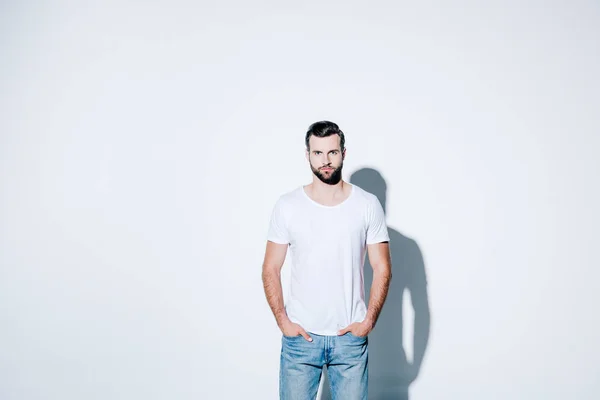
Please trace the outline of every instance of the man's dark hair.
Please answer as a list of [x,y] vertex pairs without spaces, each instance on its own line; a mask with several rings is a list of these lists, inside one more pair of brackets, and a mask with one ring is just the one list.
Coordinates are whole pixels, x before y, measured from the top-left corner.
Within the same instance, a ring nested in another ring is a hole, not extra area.
[[322,137],[326,137],[331,135],[336,134],[340,136],[340,143],[341,151],[344,151],[345,141],[344,133],[339,129],[338,125],[332,122],[328,121],[320,121],[314,123],[309,127],[305,137],[305,144],[307,149],[309,149],[309,142],[310,136]]

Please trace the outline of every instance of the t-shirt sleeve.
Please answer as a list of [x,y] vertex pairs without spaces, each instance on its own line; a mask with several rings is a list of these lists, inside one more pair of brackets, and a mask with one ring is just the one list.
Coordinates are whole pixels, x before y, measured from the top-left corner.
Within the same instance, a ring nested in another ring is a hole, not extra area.
[[280,244],[289,244],[289,236],[286,224],[285,215],[285,211],[283,202],[280,198],[276,203],[272,211],[267,235],[267,240]]
[[389,236],[383,208],[379,200],[375,196],[371,202],[369,210],[369,218],[368,223],[366,243],[371,244],[389,241]]

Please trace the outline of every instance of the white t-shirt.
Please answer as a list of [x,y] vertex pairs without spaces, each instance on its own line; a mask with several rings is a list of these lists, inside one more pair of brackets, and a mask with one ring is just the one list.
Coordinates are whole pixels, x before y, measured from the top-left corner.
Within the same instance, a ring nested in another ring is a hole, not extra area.
[[281,244],[289,244],[291,263],[289,295],[285,306],[286,312],[291,321],[303,327],[306,331],[321,335],[336,335],[339,330],[354,322],[362,322],[366,315],[366,308],[363,273],[368,244],[389,241],[388,233],[383,209],[377,197],[355,185],[351,185],[351,193],[346,200],[335,206],[327,206],[317,203],[308,196],[302,186],[279,197],[272,212],[267,240]]

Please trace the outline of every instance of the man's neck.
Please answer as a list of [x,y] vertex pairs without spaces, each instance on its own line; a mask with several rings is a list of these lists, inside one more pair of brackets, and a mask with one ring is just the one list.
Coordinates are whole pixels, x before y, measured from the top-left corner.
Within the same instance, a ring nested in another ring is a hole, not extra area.
[[313,177],[313,181],[310,188],[311,194],[313,198],[322,200],[327,201],[334,201],[340,198],[344,198],[348,187],[348,183],[344,182],[343,179],[334,185],[327,184],[323,182],[316,177]]

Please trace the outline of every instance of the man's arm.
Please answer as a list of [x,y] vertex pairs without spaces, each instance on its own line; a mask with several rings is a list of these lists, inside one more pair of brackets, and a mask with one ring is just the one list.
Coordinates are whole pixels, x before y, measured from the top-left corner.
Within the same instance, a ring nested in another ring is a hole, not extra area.
[[348,332],[358,336],[366,336],[374,327],[386,299],[391,279],[391,259],[388,241],[367,245],[369,261],[373,269],[373,279],[367,313],[365,319],[361,322],[356,322],[339,331],[337,335],[342,335]]
[[285,311],[283,297],[281,282],[281,269],[285,260],[288,245],[275,243],[267,240],[266,248],[262,270],[262,279],[266,297],[269,305],[275,317],[277,323],[279,327],[288,319]]
[[368,305],[367,315],[365,321],[373,330],[386,299],[392,276],[391,269],[391,259],[388,242],[382,242],[368,245],[368,251],[369,261],[373,269],[373,278]]
[[266,249],[262,269],[262,277],[265,294],[278,326],[284,335],[289,336],[294,336],[301,334],[306,340],[313,341],[302,327],[290,321],[285,310],[284,302],[281,283],[281,269],[285,260],[288,245],[275,243],[267,240]]

